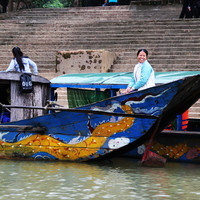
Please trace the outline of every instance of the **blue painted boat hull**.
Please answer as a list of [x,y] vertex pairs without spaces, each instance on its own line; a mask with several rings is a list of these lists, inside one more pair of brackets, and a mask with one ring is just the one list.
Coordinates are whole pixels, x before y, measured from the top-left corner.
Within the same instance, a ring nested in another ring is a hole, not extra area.
[[[167,159],[168,161],[179,162],[200,163],[200,132],[176,131],[163,131],[163,132],[159,134],[155,137],[151,147],[151,151]],[[145,151],[148,141],[145,141],[144,144],[143,144],[132,150],[128,152],[121,156],[136,158],[142,158],[143,155]]]
[[[78,108],[78,109],[83,110],[103,111],[117,113],[138,114],[144,114],[148,115],[146,118],[134,117],[123,117],[112,115],[88,113],[64,111],[20,121],[4,124],[8,127],[0,127],[0,158],[11,159],[43,159],[73,161],[84,161],[102,158],[129,151],[144,143],[156,129],[156,135],[177,116],[189,108],[200,96],[200,76],[199,76],[190,77],[144,90],[107,99],[106,100]],[[29,126],[34,127],[31,129],[25,129],[22,131],[17,130],[21,126]],[[148,118],[149,115],[156,116],[159,119]],[[42,131],[37,131],[38,126],[42,128]]]

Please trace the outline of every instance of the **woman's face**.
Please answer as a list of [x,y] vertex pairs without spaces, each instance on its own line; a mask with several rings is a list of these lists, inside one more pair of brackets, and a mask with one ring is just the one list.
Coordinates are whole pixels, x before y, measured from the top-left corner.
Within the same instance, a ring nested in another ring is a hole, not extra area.
[[141,63],[145,62],[147,59],[146,53],[142,51],[139,53],[137,59],[138,57],[138,62]]

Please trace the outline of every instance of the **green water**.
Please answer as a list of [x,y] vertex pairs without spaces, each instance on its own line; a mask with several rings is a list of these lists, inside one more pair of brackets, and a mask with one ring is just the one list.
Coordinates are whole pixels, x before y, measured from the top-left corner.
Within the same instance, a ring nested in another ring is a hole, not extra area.
[[164,168],[153,168],[139,167],[138,162],[132,159],[122,158],[116,158],[109,161],[94,163],[80,163],[58,162],[19,161],[0,160],[0,199],[39,200],[50,199],[54,200],[65,199],[93,199],[97,200],[102,199],[117,199],[124,200],[135,199],[146,200],[150,199],[155,200],[165,199],[200,200],[200,172],[198,164],[167,163]]

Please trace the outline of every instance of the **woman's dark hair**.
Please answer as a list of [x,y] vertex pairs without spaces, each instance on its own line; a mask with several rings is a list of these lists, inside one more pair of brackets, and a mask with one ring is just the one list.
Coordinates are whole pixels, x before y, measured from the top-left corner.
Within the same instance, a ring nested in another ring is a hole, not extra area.
[[146,55],[148,58],[148,51],[145,49],[139,49],[137,53],[137,57],[142,50]]
[[20,48],[18,47],[14,47],[12,50],[12,52],[17,61],[17,62],[19,66],[21,72],[23,68],[24,71],[25,68],[22,61],[23,54]]

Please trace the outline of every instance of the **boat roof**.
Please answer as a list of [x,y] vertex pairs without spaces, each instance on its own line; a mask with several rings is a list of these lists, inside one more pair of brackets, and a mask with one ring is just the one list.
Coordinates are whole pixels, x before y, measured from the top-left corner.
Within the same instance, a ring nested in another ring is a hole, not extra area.
[[[51,88],[57,88],[61,87],[72,88],[99,88],[120,89],[125,89],[131,80],[133,73],[134,72],[109,72],[107,73],[87,73],[67,74],[59,76],[51,80]],[[200,74],[200,71],[173,71],[169,72],[155,72],[155,80],[156,84],[162,84],[174,81],[185,77],[192,76]]]

